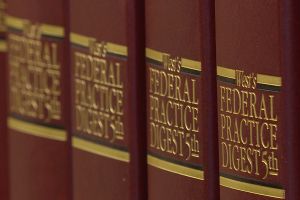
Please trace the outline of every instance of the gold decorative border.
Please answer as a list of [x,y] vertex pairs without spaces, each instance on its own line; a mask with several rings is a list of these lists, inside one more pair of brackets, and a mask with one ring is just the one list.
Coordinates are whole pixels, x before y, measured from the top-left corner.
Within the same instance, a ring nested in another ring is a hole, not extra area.
[[147,157],[147,159],[148,165],[170,172],[184,176],[200,180],[204,180],[204,174],[203,170],[190,168],[188,167],[177,164],[163,160],[161,159],[148,154]]
[[156,61],[161,62],[163,61],[163,54],[165,53],[157,51],[153,49],[147,48],[146,47],[145,54],[146,52],[146,57]]
[[[91,37],[87,36],[72,32],[70,34],[70,40],[72,44],[74,44],[79,45],[85,47],[89,47],[90,41],[95,41],[98,39]],[[108,53],[111,53],[119,55],[126,56],[128,55],[127,48],[126,46],[113,43],[109,42],[107,42],[106,45]]]
[[[202,65],[200,61],[197,61],[185,58],[181,58],[182,63],[182,67],[190,69],[197,71],[201,71],[202,69]],[[162,62],[163,55],[169,54],[167,53],[161,52],[150,48],[146,48],[146,57],[159,62]]]
[[17,131],[21,133],[30,135],[47,139],[55,140],[60,141],[67,141],[67,133],[66,131],[61,129],[44,126],[21,120],[12,117],[8,117],[7,122],[9,128],[13,130]]
[[64,28],[60,26],[53,25],[47,24],[43,24],[41,25],[42,33],[42,34],[51,36],[63,38],[64,36]]
[[217,75],[220,76],[232,79],[236,79],[235,74],[235,70],[233,69],[223,67],[219,66],[217,66]]
[[0,40],[0,52],[6,52],[7,50],[7,44],[6,40]]
[[[257,83],[267,85],[281,87],[282,85],[282,78],[277,76],[262,74],[257,74]],[[235,69],[227,68],[221,66],[217,66],[217,75],[223,77],[233,79],[235,80],[236,79],[235,74]]]
[[[65,33],[64,32],[64,28],[61,26],[54,25],[41,23],[41,26],[42,34],[45,35],[56,37],[63,38]],[[19,30],[23,30],[24,26],[29,20],[12,16],[8,15],[6,15],[5,20],[5,22],[8,27],[13,28]]]
[[264,196],[280,199],[285,199],[285,190],[271,187],[258,185],[235,180],[221,176],[220,177],[220,184],[221,186],[236,190],[245,192],[259,195]]
[[120,161],[126,162],[130,162],[130,157],[129,153],[124,151],[120,150],[110,147],[92,142],[85,140],[75,136],[73,136],[72,139],[72,146],[77,149],[88,152],[94,154],[117,160]]
[[274,86],[281,87],[282,85],[282,78],[280,77],[270,75],[258,74],[257,75],[257,83],[262,84]]

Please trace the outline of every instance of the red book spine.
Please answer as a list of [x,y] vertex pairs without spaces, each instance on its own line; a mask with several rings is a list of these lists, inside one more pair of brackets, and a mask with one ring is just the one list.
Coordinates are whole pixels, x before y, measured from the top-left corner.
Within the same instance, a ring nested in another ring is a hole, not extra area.
[[29,0],[25,2],[14,0],[9,0],[7,9],[8,15],[6,19],[8,30],[7,40],[8,44],[8,79],[9,113],[8,119],[10,168],[10,192],[12,200],[20,199],[41,200],[65,200],[70,199],[70,160],[68,138],[68,104],[69,100],[68,77],[67,35],[67,1],[53,0],[44,1],[34,0]]
[[5,10],[6,6],[5,1],[1,0],[0,3],[0,86],[0,141],[0,195],[0,199],[9,199],[9,191],[8,184],[9,186],[8,173],[8,148],[7,127],[6,121],[7,115],[7,109],[6,80],[6,54],[7,50],[6,37],[5,15]]
[[218,198],[217,189],[217,149],[209,145],[217,145],[216,110],[214,103],[216,98],[215,89],[214,37],[213,20],[213,6],[212,2],[195,0],[189,1],[172,0],[174,1],[146,0],[146,49],[147,89],[147,145],[148,153],[147,157],[148,167],[148,200],[165,199],[171,200],[182,199],[214,199]]
[[282,104],[286,97],[285,93],[286,89],[291,87],[283,73],[288,67],[283,61],[282,56],[284,51],[282,43],[282,29],[280,9],[282,1],[256,0],[247,1],[231,0],[216,0],[216,48],[217,72],[218,78],[217,83],[218,103],[219,147],[220,193],[220,200],[254,199],[258,200],[285,199],[287,186],[286,178],[289,173],[288,153],[287,149],[291,149],[292,142],[289,138],[289,133],[294,130],[287,123],[285,115],[293,109]]
[[219,172],[218,148],[216,148],[218,145],[218,121],[216,120],[218,116],[217,108],[216,73],[216,53],[215,30],[215,1],[207,0],[201,0],[201,13],[200,11],[201,27],[202,55],[203,77],[202,81],[203,85],[201,92],[206,95],[202,95],[202,113],[205,117],[202,119],[201,130],[204,136],[203,146],[204,150],[204,161],[205,181],[204,188],[205,186],[206,195],[205,199],[210,200],[215,200],[220,198],[219,185]]
[[146,195],[145,180],[145,138],[142,133],[146,130],[144,116],[145,111],[144,88],[145,82],[143,77],[145,74],[142,66],[144,62],[143,32],[142,28],[143,22],[143,2],[119,0],[115,1],[94,0],[90,1],[74,0],[70,5],[71,32],[70,36],[71,46],[72,124],[73,170],[74,199],[108,199],[112,200],[123,199],[145,199]]
[[284,125],[284,130],[286,150],[285,154],[286,174],[285,178],[286,190],[286,199],[291,200],[295,200],[299,199],[300,193],[299,187],[300,185],[300,173],[299,169],[300,153],[300,148],[299,131],[300,127],[299,118],[300,106],[299,102],[300,92],[299,86],[300,68],[299,64],[300,48],[300,22],[300,11],[299,13],[300,2],[296,0],[287,0],[285,1],[280,1],[280,20],[281,42],[282,48],[281,53],[282,69],[284,87],[283,88],[283,100],[280,107],[284,110],[284,112],[282,120]]
[[128,65],[130,66],[128,69],[128,76],[131,86],[126,97],[131,113],[131,117],[128,118],[127,122],[130,129],[130,140],[129,138],[130,145],[129,150],[131,158],[130,165],[130,200],[136,200],[147,199],[147,161],[146,163],[147,139],[145,136],[146,132],[146,91],[146,70],[144,66],[145,62],[145,26],[144,1],[138,0],[127,0],[127,27],[131,27],[127,29],[128,49]]

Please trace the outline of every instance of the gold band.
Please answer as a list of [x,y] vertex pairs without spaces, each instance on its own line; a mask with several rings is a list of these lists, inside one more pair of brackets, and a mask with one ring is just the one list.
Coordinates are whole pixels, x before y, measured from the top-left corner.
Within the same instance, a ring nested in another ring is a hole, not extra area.
[[146,48],[146,57],[156,61],[161,62],[163,61],[163,53],[149,48]]
[[147,159],[148,165],[164,170],[170,172],[184,176],[200,180],[204,180],[204,174],[203,170],[190,168],[188,167],[177,164],[163,160],[161,159],[148,154]]
[[262,84],[274,86],[278,86],[278,87],[282,86],[282,81],[281,77],[274,76],[261,74],[257,74],[257,83]]
[[[281,87],[282,85],[282,78],[277,76],[262,74],[257,74],[257,83],[266,85],[273,86]],[[221,66],[217,66],[217,75],[223,77],[232,79],[236,80],[235,69],[226,68]]]
[[0,40],[0,52],[6,52],[7,50],[7,44],[5,40]]
[[[197,61],[185,58],[181,58],[182,63],[182,67],[190,69],[197,71],[201,71],[202,66],[200,61]],[[162,52],[154,50],[155,49],[146,48],[146,57],[159,62],[163,62],[163,55],[168,54],[163,52]]]
[[219,66],[217,66],[217,75],[220,76],[232,79],[233,79],[237,78],[235,76],[235,70]]
[[17,131],[21,133],[30,135],[47,139],[55,140],[60,141],[67,141],[67,132],[64,130],[56,128],[49,127],[28,122],[11,117],[8,117],[7,124],[8,122],[8,127],[13,130]]
[[[41,26],[42,34],[51,36],[63,38],[64,36],[64,28],[61,26],[46,24],[42,23]],[[27,19],[19,18],[12,16],[7,15],[5,18],[5,22],[8,27],[13,28],[18,30],[22,30],[24,29],[24,25],[29,21]]]
[[97,39],[90,37],[71,32],[70,35],[70,39],[71,43],[79,45],[86,47],[89,47],[90,41],[96,40]]
[[236,190],[245,192],[259,195],[264,196],[280,199],[285,199],[285,190],[271,187],[258,185],[235,180],[221,176],[220,177],[220,184],[221,186]]
[[[71,34],[70,32],[70,39],[71,43],[79,45],[85,47],[89,47],[90,42],[92,41],[96,41],[96,38],[86,36],[72,32]],[[106,46],[108,53],[111,53],[123,56],[127,56],[128,55],[127,48],[126,46],[113,43],[108,42],[107,41]]]
[[46,24],[42,24],[41,26],[42,32],[42,34],[51,36],[56,37],[58,37],[63,38],[64,36],[64,28],[60,26]]
[[95,143],[73,136],[72,139],[72,146],[77,149],[88,152],[94,154],[117,160],[125,162],[129,162],[130,161],[130,157],[129,153],[124,151],[120,150],[114,148],[99,144]]
[[201,62],[188,59],[184,58],[182,58],[182,67],[198,71],[202,71],[200,70],[202,69]]

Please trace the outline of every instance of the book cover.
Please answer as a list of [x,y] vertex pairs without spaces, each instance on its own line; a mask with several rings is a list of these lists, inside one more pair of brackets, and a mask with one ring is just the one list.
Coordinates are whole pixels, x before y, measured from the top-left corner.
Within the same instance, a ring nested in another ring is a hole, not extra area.
[[143,23],[143,2],[122,0],[112,1],[101,1],[93,0],[89,1],[73,0],[70,7],[70,39],[71,45],[72,125],[73,169],[73,183],[74,187],[73,194],[75,200],[94,199],[107,199],[111,200],[128,199],[146,199],[146,187],[145,144],[146,138],[142,136],[145,131],[145,99],[144,62],[143,31],[139,29]]
[[[216,110],[214,104],[216,97],[215,92],[215,68],[214,64],[213,7],[212,2],[195,0],[189,1],[172,0],[174,1],[145,0],[146,30],[146,54],[147,84],[147,145],[148,153],[147,157],[148,169],[148,200],[165,199],[216,199],[218,196],[216,187],[218,182],[216,164],[217,150],[208,145],[217,143],[217,131],[215,127]],[[210,183],[205,182],[208,176]],[[210,171],[206,178],[206,170]],[[206,88],[206,82],[211,85]]]
[[285,107],[282,103],[285,98],[283,91],[288,85],[283,80],[283,72],[286,66],[282,63],[282,35],[280,17],[280,1],[258,0],[245,1],[229,0],[231,1],[216,0],[216,42],[218,107],[219,149],[220,188],[220,200],[256,199],[258,200],[285,199],[287,170],[287,130],[284,123]]
[[70,199],[70,157],[67,131],[68,127],[68,101],[69,96],[68,81],[69,69],[67,63],[67,42],[66,38],[67,15],[67,1],[53,0],[46,1],[30,0],[26,1],[10,0],[7,5],[7,13],[6,22],[8,29],[7,39],[8,47],[8,77],[9,115],[7,120],[9,136],[10,194],[12,200],[20,199],[29,200],[65,200]]

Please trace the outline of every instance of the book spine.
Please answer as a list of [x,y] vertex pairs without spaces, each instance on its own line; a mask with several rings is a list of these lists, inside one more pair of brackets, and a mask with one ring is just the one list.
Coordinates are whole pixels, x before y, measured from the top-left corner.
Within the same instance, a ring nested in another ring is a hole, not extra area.
[[204,139],[203,126],[202,122],[204,117],[203,106],[204,86],[203,81],[204,71],[202,63],[202,45],[201,40],[202,36],[201,25],[200,1],[196,0],[186,1],[175,0],[171,1],[149,0],[145,0],[146,32],[147,108],[147,136],[148,140],[147,145],[148,153],[147,157],[148,169],[148,200],[163,199],[169,200],[184,199],[206,199],[207,195],[204,189]]
[[299,99],[300,95],[300,91],[298,87],[299,83],[298,84],[300,73],[299,59],[300,53],[300,23],[299,25],[300,18],[300,14],[298,9],[300,5],[300,2],[295,0],[289,0],[280,2],[280,18],[281,42],[282,48],[281,53],[282,67],[283,81],[284,85],[283,90],[283,99],[281,106],[284,110],[283,120],[285,135],[285,145],[287,146],[285,156],[286,160],[286,171],[287,171],[285,179],[286,189],[286,199],[291,200],[297,200],[300,195],[300,189],[299,191],[300,181],[299,177],[300,173],[298,167],[300,158],[299,151],[300,153],[299,126],[299,118],[298,114],[300,111]]
[[9,199],[9,179],[8,175],[9,171],[8,162],[8,148],[7,127],[6,121],[7,115],[7,106],[6,83],[6,56],[7,52],[6,33],[5,16],[6,2],[2,0],[0,2],[0,178],[0,199]]
[[130,88],[126,98],[131,112],[131,116],[127,118],[127,122],[130,129],[129,148],[131,160],[130,163],[130,200],[134,200],[147,199],[147,161],[146,159],[147,143],[145,135],[146,133],[146,92],[146,70],[144,66],[145,62],[145,24],[144,5],[144,1],[136,0],[127,0],[127,27],[131,27],[127,29],[128,47],[128,77],[130,81]]
[[144,199],[146,195],[145,180],[146,169],[145,164],[145,139],[142,134],[145,129],[145,121],[143,116],[145,112],[144,89],[145,82],[143,76],[144,69],[140,66],[144,64],[143,51],[143,12],[143,5],[141,1],[127,1],[123,0],[111,1],[99,1],[95,0],[87,2],[79,1],[72,1],[70,5],[71,32],[70,36],[71,48],[71,64],[72,72],[71,76],[72,94],[72,130],[74,199]]
[[65,12],[67,9],[67,1],[54,0],[44,1],[28,0],[24,6],[24,2],[13,0],[8,1],[6,22],[8,29],[7,39],[8,47],[8,79],[9,115],[7,120],[9,136],[10,184],[10,192],[12,200],[18,199],[47,200],[59,199],[64,200],[70,199],[70,157],[68,143],[68,111],[66,102],[69,102],[68,85],[68,73],[66,45],[66,39],[65,39],[67,19]]
[[204,185],[206,193],[206,200],[213,200],[220,199],[219,184],[219,152],[217,147],[218,145],[218,121],[216,120],[218,116],[217,108],[216,73],[216,53],[215,30],[215,1],[207,0],[201,0],[200,11],[201,26],[202,56],[202,66],[204,66],[202,72],[203,76],[202,81],[204,86],[200,92],[206,95],[202,95],[202,115],[205,116],[202,120],[201,126],[201,130],[204,136],[203,146],[204,152],[204,161],[205,181]]
[[287,138],[284,117],[286,110],[281,104],[285,97],[283,91],[288,84],[282,80],[284,66],[281,59],[282,53],[280,18],[280,1],[257,0],[247,1],[229,0],[231,1],[216,0],[215,12],[216,20],[216,44],[218,111],[219,145],[220,195],[221,200],[255,199],[259,200],[280,199],[286,199],[285,190],[286,192],[285,176],[287,175],[286,160]]

